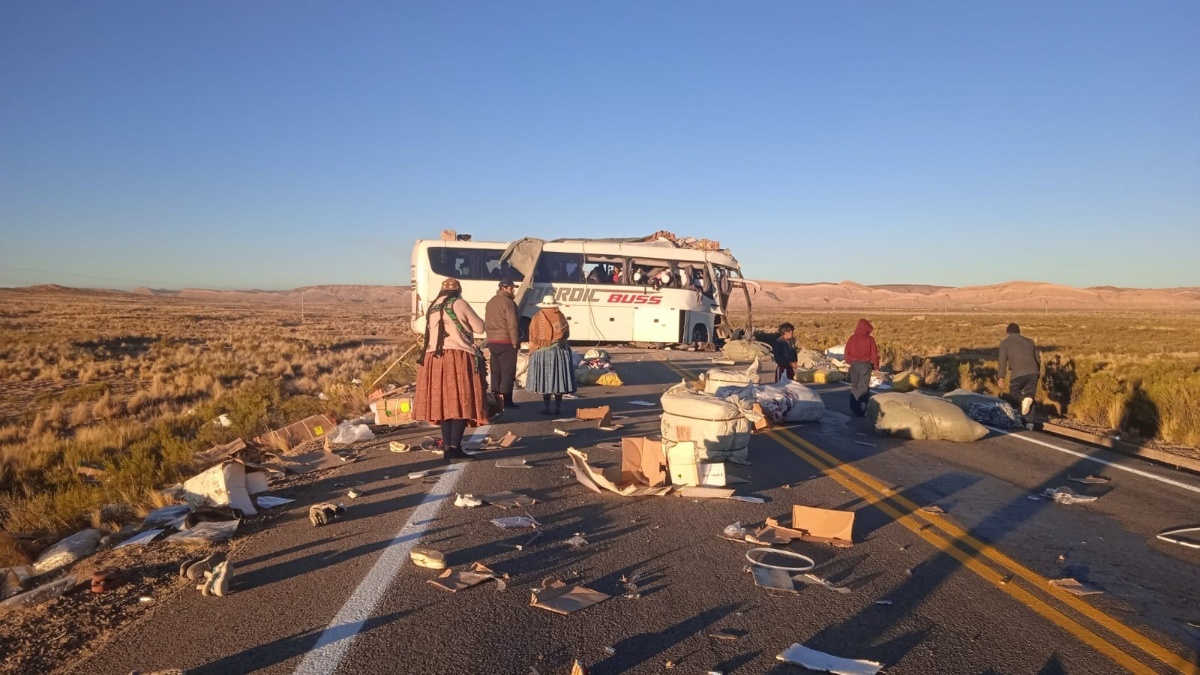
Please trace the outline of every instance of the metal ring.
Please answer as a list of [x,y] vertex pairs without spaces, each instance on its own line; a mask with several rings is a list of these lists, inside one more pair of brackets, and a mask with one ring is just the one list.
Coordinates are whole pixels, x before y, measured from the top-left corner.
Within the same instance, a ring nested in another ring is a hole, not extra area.
[[[746,552],[745,557],[751,564],[766,568],[790,572],[806,572],[813,569],[815,565],[814,561],[809,557],[789,551],[769,548],[753,548]],[[750,555],[758,552],[764,552],[777,555],[788,556],[806,561],[808,563],[806,567],[791,567],[768,564],[755,559]]]

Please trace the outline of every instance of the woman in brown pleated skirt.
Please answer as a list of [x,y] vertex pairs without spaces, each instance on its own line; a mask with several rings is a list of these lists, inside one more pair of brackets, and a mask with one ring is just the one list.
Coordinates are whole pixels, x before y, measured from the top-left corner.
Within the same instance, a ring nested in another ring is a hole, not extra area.
[[461,285],[457,279],[447,279],[426,313],[425,352],[420,356],[415,401],[415,418],[441,425],[445,461],[450,462],[466,461],[471,457],[462,451],[462,440],[468,423],[478,426],[487,423],[485,368],[481,354],[474,348],[474,334],[484,332],[484,322],[461,296]]

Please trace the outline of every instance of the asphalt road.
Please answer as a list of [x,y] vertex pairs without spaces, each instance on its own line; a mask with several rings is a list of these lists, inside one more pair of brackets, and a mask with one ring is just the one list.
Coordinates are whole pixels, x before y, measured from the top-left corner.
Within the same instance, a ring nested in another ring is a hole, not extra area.
[[[514,447],[421,480],[406,477],[412,471],[443,468],[430,453],[390,454],[387,441],[415,439],[429,433],[409,430],[382,437],[365,459],[321,478],[273,528],[241,541],[234,554],[234,594],[218,600],[187,591],[166,602],[94,657],[75,666],[79,673],[123,673],[178,668],[197,673],[265,672],[566,674],[577,658],[594,673],[794,673],[805,669],[779,663],[775,656],[794,642],[839,656],[879,661],[889,673],[1048,673],[1197,672],[1199,657],[1200,591],[1200,551],[1156,540],[1163,528],[1200,523],[1200,478],[1028,432],[1020,434],[1182,484],[1174,485],[1072,456],[1018,437],[995,434],[975,444],[907,441],[875,437],[868,423],[845,416],[845,387],[823,388],[829,411],[823,421],[754,437],[749,467],[729,467],[748,481],[737,493],[766,498],[766,504],[660,497],[630,498],[587,491],[567,469],[567,446],[588,450],[594,461],[620,456],[605,445],[622,435],[656,435],[660,409],[629,405],[634,400],[656,401],[667,386],[712,365],[700,354],[614,350],[624,388],[586,388],[567,406],[608,404],[627,418],[619,432],[603,432],[584,422],[553,424],[533,402],[507,414],[488,432],[496,437],[511,429],[523,438]],[[792,544],[819,563],[814,573],[851,592],[799,585],[795,595],[755,587],[743,556],[749,546],[719,538],[726,524],[789,516],[793,503],[856,511],[853,548]],[[406,551],[417,543],[443,551],[452,567],[479,561],[510,577],[504,592],[489,583],[452,594],[427,583],[437,573],[410,564]],[[490,506],[462,510],[451,505],[455,492],[481,493],[517,491],[539,500],[527,512],[543,524],[544,536],[519,550],[531,533],[497,528],[490,519],[525,514]],[[568,616],[530,606],[531,591],[549,577],[576,582],[614,597]],[[336,498],[359,480],[366,491],[344,519],[316,530],[305,519],[308,504]],[[1027,496],[1065,484],[1101,498],[1090,504],[1067,506]],[[1076,598],[1044,582],[1064,575],[1087,580],[1105,593]],[[497,468],[495,459],[523,456],[534,468]],[[1066,483],[1067,476],[1110,476],[1105,485]],[[636,576],[640,595],[629,599],[622,578]],[[713,636],[722,628],[739,632],[735,641]],[[589,543],[575,549],[566,541],[578,533]],[[933,503],[946,511],[941,517],[920,510]]]

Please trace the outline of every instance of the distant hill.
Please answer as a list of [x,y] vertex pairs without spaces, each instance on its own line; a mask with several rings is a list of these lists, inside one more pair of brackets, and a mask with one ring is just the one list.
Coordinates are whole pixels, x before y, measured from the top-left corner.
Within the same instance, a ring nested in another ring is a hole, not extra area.
[[[890,309],[923,311],[992,310],[1135,310],[1200,311],[1200,287],[1161,289],[1131,289],[1106,286],[1079,288],[1039,282],[1016,281],[986,286],[956,287],[910,284],[865,285],[850,281],[834,283],[792,283],[761,281],[762,290],[754,296],[755,307],[763,309]],[[278,291],[248,290],[222,291],[199,289],[172,290],[139,288],[129,292],[136,295],[220,303],[299,304],[302,300],[307,304],[354,304],[408,308],[412,292],[407,286],[321,285]],[[54,285],[44,285],[10,290],[24,294],[127,294],[123,292],[92,289],[75,289]],[[745,304],[735,292],[734,306]]]

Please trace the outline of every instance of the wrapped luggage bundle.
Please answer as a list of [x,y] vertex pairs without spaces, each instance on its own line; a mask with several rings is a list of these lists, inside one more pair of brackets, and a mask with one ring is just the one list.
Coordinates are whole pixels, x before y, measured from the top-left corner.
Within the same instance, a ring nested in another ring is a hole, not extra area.
[[739,362],[749,362],[757,359],[768,363],[773,362],[773,352],[771,346],[761,342],[749,340],[729,340],[725,344],[721,351],[725,357]]
[[910,393],[885,393],[876,395],[870,399],[867,412],[870,419],[874,422],[876,431],[880,434],[919,440],[942,440],[960,442],[973,442],[987,435],[988,429],[971,419],[957,406],[947,400],[914,392]]
[[732,386],[742,388],[750,384],[756,384],[760,381],[758,373],[760,364],[757,357],[751,365],[744,369],[728,368],[710,368],[702,377],[704,384],[704,392],[714,395],[719,389]]
[[748,447],[751,435],[751,424],[737,403],[691,389],[684,382],[673,387],[663,394],[661,401],[664,412],[661,423],[661,433],[665,449],[677,442],[694,442],[700,459],[710,461],[722,461],[732,456],[744,460],[748,455]]

